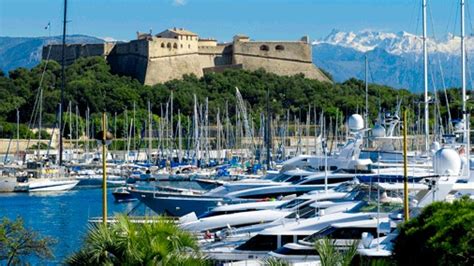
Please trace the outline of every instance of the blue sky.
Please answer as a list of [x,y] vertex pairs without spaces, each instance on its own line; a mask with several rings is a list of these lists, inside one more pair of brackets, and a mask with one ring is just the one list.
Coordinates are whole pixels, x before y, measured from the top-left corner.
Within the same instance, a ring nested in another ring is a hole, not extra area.
[[[152,31],[156,33],[166,28],[175,27],[183,27],[193,31],[204,37],[214,37],[221,41],[229,41],[236,33],[244,33],[255,39],[297,39],[304,35],[309,35],[312,39],[324,37],[333,29],[348,31],[357,31],[366,29],[397,32],[402,30],[417,33],[421,32],[420,0],[248,0],[79,0],[68,0],[68,34],[84,34],[102,37],[109,37],[120,40],[127,40],[135,38],[135,31]],[[43,29],[50,20],[52,36],[61,34],[63,0],[0,0],[0,36],[47,36],[49,32]],[[457,15],[460,0],[431,0],[429,2],[435,34],[442,37],[448,32],[458,31]],[[468,11],[468,33],[472,20]]]

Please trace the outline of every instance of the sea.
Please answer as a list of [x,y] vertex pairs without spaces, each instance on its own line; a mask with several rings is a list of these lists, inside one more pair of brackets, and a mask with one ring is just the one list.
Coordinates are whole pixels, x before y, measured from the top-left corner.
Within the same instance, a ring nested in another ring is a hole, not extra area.
[[[98,188],[78,188],[73,190],[64,192],[12,193],[0,193],[0,220],[4,217],[11,219],[19,217],[23,219],[25,227],[35,230],[43,236],[49,236],[57,241],[52,248],[54,255],[54,259],[47,261],[39,260],[38,258],[30,257],[26,258],[31,265],[55,265],[62,264],[66,258],[72,254],[80,248],[89,226],[88,219],[102,216],[102,189]],[[156,215],[149,209],[138,201],[119,203],[115,203],[112,193],[114,189],[110,188],[107,193],[108,199],[108,213],[109,217],[116,214],[122,213],[139,216],[144,215]],[[173,185],[179,185],[175,181]]]

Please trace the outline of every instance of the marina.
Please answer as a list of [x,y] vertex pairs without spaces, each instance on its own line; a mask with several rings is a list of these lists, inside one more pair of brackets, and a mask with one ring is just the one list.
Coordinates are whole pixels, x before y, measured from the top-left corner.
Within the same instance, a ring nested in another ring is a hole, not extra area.
[[[224,43],[183,28],[173,27],[154,33],[137,31],[135,39],[119,41],[69,35],[68,0],[63,0],[61,38],[52,36],[48,22],[49,37],[39,47],[41,61],[30,69],[21,66],[0,75],[0,141],[0,265],[7,265],[290,265],[299,266],[340,265],[473,265],[472,237],[474,197],[473,100],[471,73],[467,53],[474,51],[474,44],[466,34],[465,25],[472,20],[465,0],[456,0],[455,25],[460,32],[456,42],[435,43],[428,35],[435,28],[428,0],[421,0],[414,5],[422,33],[413,40],[416,51],[404,54],[404,60],[416,56],[416,64],[404,72],[421,71],[417,88],[392,88],[372,78],[381,66],[376,61],[386,53],[368,41],[336,33],[333,39],[313,41],[306,35],[296,40],[260,40],[238,33]],[[342,62],[321,62],[319,53],[313,54],[314,47],[337,41],[352,43],[343,53],[353,50],[364,53],[352,59],[363,66],[363,79],[352,77],[344,81],[337,80],[319,65],[340,64],[340,72],[348,71]],[[458,46],[450,56],[460,59],[448,69],[458,71],[459,88],[447,88],[440,54],[450,49],[447,44]],[[388,46],[393,35],[371,36]],[[187,1],[172,1],[175,9],[188,7]],[[72,15],[76,20],[80,6],[74,2]],[[73,38],[84,38],[80,43],[68,42]],[[438,67],[429,59],[438,56]],[[403,52],[390,50],[393,58]]]

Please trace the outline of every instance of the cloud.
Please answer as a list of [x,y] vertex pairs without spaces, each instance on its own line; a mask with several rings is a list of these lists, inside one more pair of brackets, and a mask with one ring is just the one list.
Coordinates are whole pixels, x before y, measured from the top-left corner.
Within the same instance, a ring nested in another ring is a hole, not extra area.
[[183,6],[187,4],[187,1],[185,0],[173,0],[173,5],[178,6]]

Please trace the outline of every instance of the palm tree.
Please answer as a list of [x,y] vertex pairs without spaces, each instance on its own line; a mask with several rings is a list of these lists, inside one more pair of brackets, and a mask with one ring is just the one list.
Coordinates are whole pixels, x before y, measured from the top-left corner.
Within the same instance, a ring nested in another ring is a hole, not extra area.
[[357,252],[357,248],[359,243],[358,241],[354,241],[346,250],[342,251],[337,248],[335,244],[335,240],[333,239],[324,238],[316,241],[315,243],[315,247],[320,257],[321,265],[324,266],[349,266]]
[[288,266],[289,264],[288,262],[282,259],[273,257],[269,257],[262,260],[261,263],[262,265],[271,266]]
[[207,262],[204,257],[200,254],[196,239],[188,232],[182,230],[173,223],[163,217],[156,218],[148,221],[142,224],[133,223],[127,216],[122,215],[118,217],[117,223],[110,225],[96,224],[92,225],[85,239],[83,247],[73,255],[67,259],[66,263],[70,265],[179,265],[205,265]]

